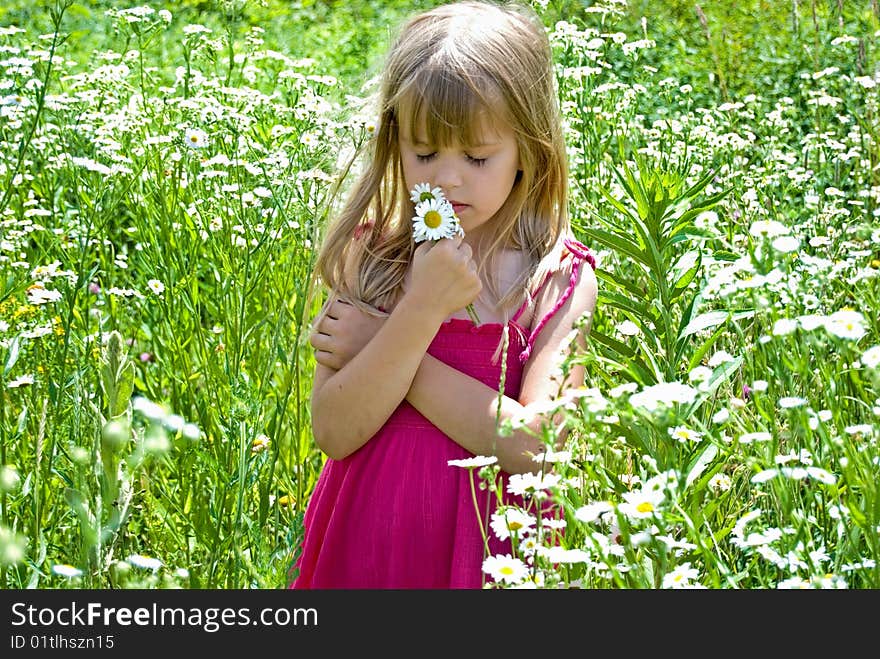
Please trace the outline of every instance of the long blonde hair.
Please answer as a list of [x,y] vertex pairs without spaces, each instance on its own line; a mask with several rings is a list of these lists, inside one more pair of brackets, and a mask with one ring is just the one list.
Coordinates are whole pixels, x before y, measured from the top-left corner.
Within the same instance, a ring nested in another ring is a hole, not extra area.
[[[469,0],[443,5],[412,17],[402,28],[387,54],[379,90],[379,120],[368,147],[366,163],[335,219],[329,225],[316,262],[316,272],[332,294],[387,310],[397,298],[414,251],[411,223],[414,207],[404,186],[398,138],[402,110],[407,112],[413,127],[417,117],[424,117],[430,142],[439,146],[471,142],[469,133],[479,112],[510,126],[516,135],[521,170],[510,194],[480,245],[484,283],[504,315],[554,266],[551,255],[561,248],[561,238],[569,233],[567,160],[549,44],[544,26],[531,9],[523,5]],[[507,291],[499,291],[494,271],[501,248],[521,249],[529,257],[529,266]]]

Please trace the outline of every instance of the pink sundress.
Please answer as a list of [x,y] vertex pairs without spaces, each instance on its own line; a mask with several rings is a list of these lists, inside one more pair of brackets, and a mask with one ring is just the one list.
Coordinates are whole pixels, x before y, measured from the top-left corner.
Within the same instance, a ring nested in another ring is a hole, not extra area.
[[[488,525],[496,495],[480,489],[477,471],[448,465],[447,461],[474,457],[438,429],[404,400],[377,434],[344,460],[326,460],[305,512],[302,552],[293,568],[299,571],[289,588],[304,589],[473,589],[483,587],[484,540],[476,510],[488,535],[490,554],[511,553],[510,542],[497,540]],[[469,320],[454,318],[442,324],[427,353],[497,390],[500,384],[501,362],[491,362],[502,335],[503,324],[489,323],[476,326]],[[504,394],[517,399],[525,361],[540,330],[570,295],[578,279],[583,260],[595,268],[594,255],[581,243],[570,239],[564,244],[572,257],[570,282],[550,312],[528,330],[516,324],[526,304],[511,317]],[[510,502],[521,504],[521,499],[505,492]],[[505,489],[507,473],[501,473]],[[551,272],[538,290],[550,279]]]

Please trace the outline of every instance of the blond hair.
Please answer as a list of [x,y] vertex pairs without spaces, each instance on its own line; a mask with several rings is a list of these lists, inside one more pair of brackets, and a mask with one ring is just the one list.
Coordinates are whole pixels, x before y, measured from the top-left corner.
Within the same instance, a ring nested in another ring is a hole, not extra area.
[[[510,307],[554,266],[551,255],[561,248],[561,239],[569,233],[567,160],[549,44],[544,26],[532,10],[524,5],[466,1],[443,5],[417,15],[404,24],[387,55],[379,89],[379,119],[367,153],[367,161],[336,218],[329,226],[316,261],[316,272],[334,295],[388,310],[397,298],[414,251],[411,221],[415,209],[404,186],[398,134],[404,110],[412,127],[420,116],[425,121],[430,144],[473,143],[471,132],[480,113],[509,126],[515,132],[521,170],[510,194],[480,244],[484,282],[502,314],[509,317]],[[529,257],[529,266],[506,291],[499,291],[493,272],[501,248],[520,249]]]

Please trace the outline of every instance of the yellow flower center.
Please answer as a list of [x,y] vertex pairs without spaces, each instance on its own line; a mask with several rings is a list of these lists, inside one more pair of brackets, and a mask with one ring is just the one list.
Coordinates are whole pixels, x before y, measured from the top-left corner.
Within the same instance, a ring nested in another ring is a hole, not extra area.
[[434,210],[430,210],[425,214],[424,219],[426,226],[432,229],[436,229],[441,225],[442,221],[442,215],[438,211]]
[[512,568],[508,566],[503,566],[505,567],[500,568],[499,572],[502,574],[507,575],[511,575],[513,574],[513,570]]
[[642,502],[637,505],[636,508],[641,513],[651,512],[654,510],[654,506],[649,502]]

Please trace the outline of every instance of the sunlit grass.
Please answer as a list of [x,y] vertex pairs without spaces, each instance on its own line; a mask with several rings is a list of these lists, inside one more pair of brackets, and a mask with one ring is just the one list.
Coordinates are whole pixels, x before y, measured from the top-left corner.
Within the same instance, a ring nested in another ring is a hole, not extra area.
[[[363,113],[361,88],[344,88],[319,57],[294,56],[291,45],[265,43],[259,26],[238,31],[178,24],[170,13],[137,7],[108,13],[101,34],[115,34],[116,47],[88,54],[68,52],[64,23],[0,27],[0,584],[8,588],[277,588],[285,585],[304,510],[323,458],[311,438],[308,401],[313,361],[307,346],[308,323],[320,304],[309,275],[337,173],[370,133],[372,118]],[[566,450],[537,456],[534,475],[510,480],[531,503],[550,496],[563,510],[559,519],[538,520],[533,509],[501,509],[485,531],[513,539],[514,554],[486,561],[485,570],[502,587],[673,588],[880,587],[880,294],[880,260],[876,17],[862,16],[860,33],[816,33],[821,47],[786,85],[721,100],[657,62],[674,59],[674,44],[649,20],[628,29],[619,1],[556,23],[553,2],[542,11],[553,41],[570,152],[575,230],[597,255],[601,294],[588,352],[567,354],[563,370],[576,360],[587,364],[588,387],[545,405],[548,418],[558,411],[572,430]],[[814,39],[802,22],[791,39]]]

